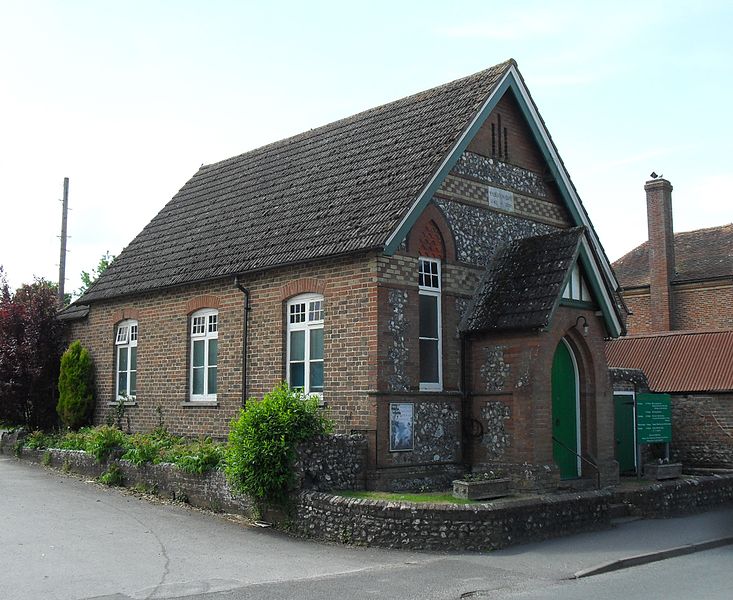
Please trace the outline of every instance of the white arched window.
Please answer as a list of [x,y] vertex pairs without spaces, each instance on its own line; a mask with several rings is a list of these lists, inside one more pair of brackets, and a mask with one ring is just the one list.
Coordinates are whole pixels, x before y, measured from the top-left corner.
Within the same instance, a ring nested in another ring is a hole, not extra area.
[[287,381],[292,388],[302,389],[305,394],[322,394],[324,382],[324,336],[323,332],[324,316],[324,301],[323,296],[316,294],[304,294],[291,299],[287,304],[286,310],[287,328]]
[[190,357],[190,401],[216,400],[217,388],[218,334],[218,310],[205,309],[192,313],[190,321],[191,325],[190,334],[191,340]]
[[115,342],[116,350],[116,396],[117,400],[132,401],[136,400],[137,376],[137,353],[138,331],[138,322],[134,320],[126,320],[119,323],[116,330]]

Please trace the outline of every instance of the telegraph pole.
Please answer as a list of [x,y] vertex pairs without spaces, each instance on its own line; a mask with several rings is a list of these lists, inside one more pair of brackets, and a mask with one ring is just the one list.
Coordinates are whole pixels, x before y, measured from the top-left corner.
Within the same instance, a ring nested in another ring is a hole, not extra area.
[[62,219],[60,242],[59,280],[58,285],[58,299],[59,307],[63,307],[64,301],[65,269],[66,258],[67,234],[68,195],[69,178],[65,177],[63,182]]

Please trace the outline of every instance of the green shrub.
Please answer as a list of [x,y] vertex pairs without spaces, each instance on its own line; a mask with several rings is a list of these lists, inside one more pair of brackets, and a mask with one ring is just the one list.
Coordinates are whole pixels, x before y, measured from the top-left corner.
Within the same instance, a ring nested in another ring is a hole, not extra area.
[[23,441],[23,446],[30,449],[45,449],[54,446],[54,437],[41,431],[32,431]]
[[91,357],[87,349],[82,347],[81,343],[77,340],[71,344],[62,357],[58,384],[59,398],[56,410],[62,422],[68,427],[75,430],[89,421],[93,405],[93,367]]
[[226,455],[225,473],[233,489],[245,493],[262,502],[283,502],[286,498],[293,479],[293,464],[297,445],[316,435],[330,432],[332,423],[320,414],[316,397],[305,398],[300,391],[291,389],[284,383],[264,396],[262,401],[249,403],[231,423]]
[[59,448],[67,450],[86,450],[90,439],[94,430],[91,428],[83,428],[76,432],[70,431],[60,438],[58,445]]
[[178,446],[172,449],[170,455],[171,461],[181,470],[188,473],[197,474],[202,474],[218,467],[224,457],[224,447],[214,442],[209,438]]
[[129,446],[128,437],[123,432],[116,428],[104,425],[91,430],[86,445],[86,450],[96,458],[98,462],[102,462],[108,458],[111,454],[119,452],[121,455]]
[[98,479],[100,483],[110,486],[122,486],[124,478],[121,468],[116,464],[111,464],[105,472],[100,475]]
[[183,438],[172,435],[163,428],[159,427],[152,432],[147,434],[136,434],[128,438],[129,448],[122,458],[128,460],[134,464],[139,465],[146,463],[156,464],[162,462],[174,462],[167,456],[171,449],[183,443]]

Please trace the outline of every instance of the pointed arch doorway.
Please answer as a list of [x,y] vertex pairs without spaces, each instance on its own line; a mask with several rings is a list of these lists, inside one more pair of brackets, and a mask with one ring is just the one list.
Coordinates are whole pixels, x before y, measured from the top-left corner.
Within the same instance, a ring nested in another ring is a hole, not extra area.
[[579,394],[579,378],[577,362],[570,346],[564,338],[557,345],[553,359],[551,378],[552,396],[552,417],[553,457],[560,470],[561,479],[571,479],[580,477],[580,417]]

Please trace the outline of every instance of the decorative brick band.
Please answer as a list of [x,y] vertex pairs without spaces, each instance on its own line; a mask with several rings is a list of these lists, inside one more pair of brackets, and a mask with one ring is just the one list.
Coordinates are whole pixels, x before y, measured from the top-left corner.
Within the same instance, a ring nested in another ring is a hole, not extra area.
[[453,175],[449,175],[441,186],[439,191],[442,195],[455,200],[477,204],[498,211],[525,217],[554,225],[560,225],[564,226],[569,224],[563,208],[551,202],[537,198],[530,197],[514,192],[506,191],[512,194],[513,200],[513,207],[502,208],[489,205],[489,185]]
[[135,320],[139,320],[139,310],[134,308],[123,308],[115,311],[112,315],[113,323],[118,323],[122,321],[130,319]]
[[305,293],[317,293],[325,296],[326,283],[325,280],[308,277],[292,281],[282,286],[280,290],[280,299],[284,301],[294,296]]
[[220,300],[218,296],[212,295],[201,295],[188,300],[186,304],[186,314],[189,314],[197,310],[205,308],[216,309],[220,309]]

